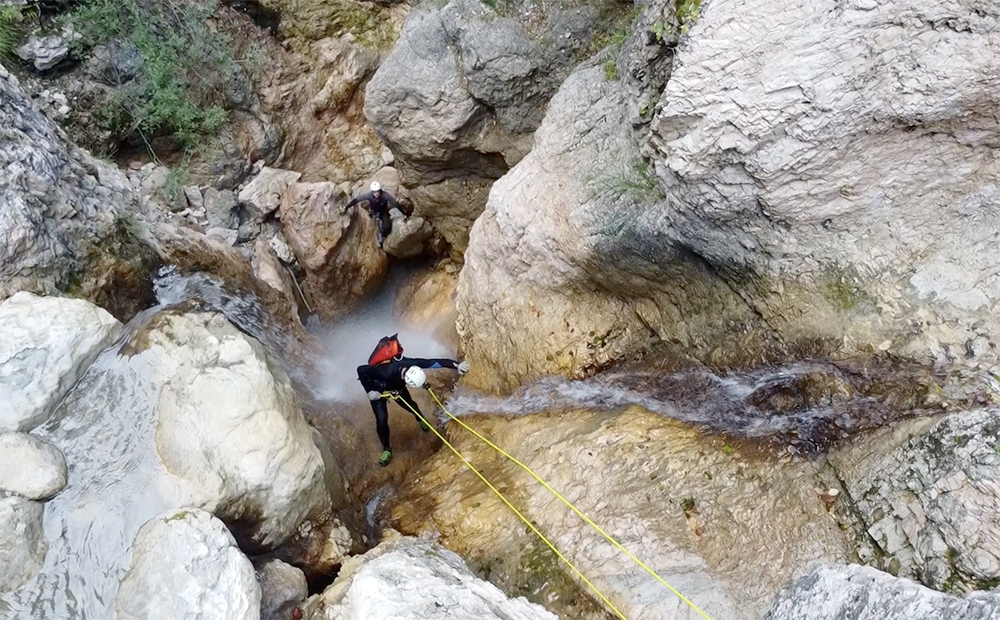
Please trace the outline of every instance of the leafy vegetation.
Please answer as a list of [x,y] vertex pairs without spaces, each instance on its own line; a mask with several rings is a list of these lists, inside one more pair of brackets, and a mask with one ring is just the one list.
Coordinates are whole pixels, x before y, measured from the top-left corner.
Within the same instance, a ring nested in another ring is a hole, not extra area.
[[616,28],[595,38],[592,47],[593,52],[607,48],[608,57],[603,63],[604,74],[607,81],[612,81],[617,78],[617,56],[622,46],[631,33],[631,28],[641,11],[642,6],[638,6],[619,18]]
[[7,7],[0,7],[0,59],[10,56],[22,37],[23,33],[23,29],[22,25],[23,19],[22,7],[16,6],[9,6]]
[[701,0],[675,0],[676,15],[680,24],[680,30],[681,34],[685,34],[691,25],[696,22],[699,15]]
[[148,145],[150,136],[173,134],[183,150],[195,149],[204,135],[215,133],[228,117],[223,105],[225,82],[238,70],[225,35],[209,27],[206,23],[216,9],[216,4],[195,5],[173,0],[89,0],[74,10],[66,18],[81,36],[78,52],[103,44],[114,43],[137,51],[142,60],[137,75],[123,80],[97,119],[100,124],[122,142],[139,137]]

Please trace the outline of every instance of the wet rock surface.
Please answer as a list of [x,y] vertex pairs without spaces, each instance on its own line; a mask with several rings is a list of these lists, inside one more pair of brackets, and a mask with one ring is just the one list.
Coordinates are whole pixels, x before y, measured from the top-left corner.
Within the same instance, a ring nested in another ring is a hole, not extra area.
[[[767,456],[746,444],[727,444],[684,425],[634,407],[607,413],[571,411],[509,417],[462,417],[465,422],[522,461],[712,618],[757,618],[786,581],[816,560],[844,561],[847,551],[846,540],[817,490],[826,484],[810,461]],[[522,594],[564,615],[579,618],[602,618],[605,611],[592,603],[591,595],[573,581],[560,561],[472,474],[451,453],[440,452],[414,474],[392,512],[392,522],[405,533],[432,537],[466,557],[472,566],[511,593]],[[696,618],[700,615],[589,527],[527,474],[452,422],[446,433],[457,449],[520,508],[628,618]],[[739,541],[739,553],[733,553],[733,541]]]
[[237,547],[236,542],[223,523],[207,512],[194,509],[182,509],[167,512],[153,518],[140,529],[133,546],[130,567],[122,578],[115,605],[119,620],[187,619],[192,620],[258,620],[260,616],[261,589],[251,563]]
[[14,592],[34,576],[40,568],[47,549],[46,542],[42,530],[43,504],[16,496],[0,497],[0,593]]
[[0,463],[0,491],[6,491],[33,500],[43,500],[51,497],[63,489],[67,482],[67,464],[64,456],[58,448],[31,435],[24,433],[0,433],[0,452],[6,456]]
[[31,430],[46,420],[60,401],[103,349],[118,337],[122,325],[104,310],[86,301],[52,297],[41,297],[22,291],[0,303],[0,318],[5,334],[0,343],[0,432]]

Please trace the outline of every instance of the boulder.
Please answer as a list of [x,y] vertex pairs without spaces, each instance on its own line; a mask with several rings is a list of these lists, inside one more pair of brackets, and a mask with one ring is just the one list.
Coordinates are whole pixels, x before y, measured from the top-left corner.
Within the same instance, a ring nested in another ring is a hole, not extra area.
[[[757,619],[784,584],[815,561],[845,562],[849,548],[838,523],[830,514],[817,488],[823,486],[810,462],[783,458],[761,457],[661,415],[630,406],[614,414],[571,410],[558,413],[474,416],[456,397],[447,404],[464,422],[521,461],[710,618]],[[426,460],[391,510],[392,520],[405,535],[434,537],[507,591],[523,592],[564,617],[590,620],[607,617],[602,604],[490,489],[465,467],[458,474],[453,454],[441,452]],[[696,620],[704,617],[593,529],[529,475],[470,433],[463,432],[450,437],[456,449],[501,490],[627,618]],[[505,403],[521,413],[524,402]]]
[[276,211],[281,203],[283,194],[286,188],[297,181],[301,177],[301,173],[293,171],[264,167],[256,176],[239,191],[238,198],[241,209],[241,225],[248,222],[259,223],[267,216]]
[[42,526],[43,504],[16,496],[0,497],[0,593],[14,592],[35,576],[42,565],[47,549]]
[[322,317],[329,319],[343,314],[356,306],[357,302],[379,284],[386,273],[387,260],[375,243],[377,231],[376,225],[363,207],[343,208],[349,200],[339,187],[329,182],[316,183],[296,183],[289,186],[281,200],[280,217],[285,236],[305,274],[303,285],[311,308]]
[[[293,276],[273,248],[276,245],[287,247],[285,243],[273,237],[269,240],[261,236],[254,241],[251,258],[251,262],[255,276],[260,280],[283,295],[292,307],[297,307],[299,303],[299,296],[297,292],[297,283],[293,280]],[[294,254],[290,257],[294,260]]]
[[[439,185],[433,191],[433,200],[424,201],[422,194],[414,193],[414,209],[437,227],[437,217],[458,214],[469,223],[484,209],[485,191],[467,192],[463,186],[487,186],[528,153],[533,132],[539,126],[547,103],[561,82],[602,33],[615,27],[613,4],[600,2],[563,11],[562,7],[532,5],[530,9],[515,2],[501,11],[477,0],[453,0],[444,5],[426,4],[417,7],[408,14],[396,46],[380,65],[365,89],[364,114],[390,149],[407,186]],[[467,227],[449,235],[464,247]],[[448,179],[464,179],[464,183],[440,184]]]
[[0,433],[0,454],[4,454],[4,459],[0,461],[0,491],[12,492],[31,500],[43,500],[52,497],[66,486],[68,473],[65,457],[58,448],[31,435],[23,433]]
[[164,382],[156,407],[156,450],[172,481],[171,504],[204,508],[226,521],[246,545],[259,550],[271,549],[286,541],[306,519],[325,520],[331,508],[330,493],[325,484],[323,459],[300,409],[290,378],[264,347],[235,328],[221,315],[205,313],[184,315],[162,314],[144,335],[144,343],[153,355],[166,357],[174,367]]
[[118,335],[121,324],[104,310],[86,301],[53,297],[40,297],[28,292],[21,292],[0,303],[0,322],[4,327],[4,338],[0,340],[0,432],[31,430],[47,420],[56,406],[101,351],[112,343]]
[[995,593],[976,592],[962,598],[946,595],[927,588],[906,579],[900,579],[871,568],[851,564],[840,566],[814,566],[806,573],[792,582],[778,594],[762,620],[794,620],[810,618],[841,618],[853,620],[935,620],[946,618],[953,620],[975,620],[1000,617],[1000,597]]
[[308,595],[307,582],[304,573],[299,569],[277,559],[270,559],[255,563],[261,594],[261,603],[260,616],[261,620],[286,620],[291,617],[291,610],[302,603]]
[[428,541],[409,538],[398,538],[381,544],[373,550],[346,563],[334,584],[326,589],[321,596],[310,599],[305,616],[306,620],[345,620],[362,617],[371,620],[388,620],[392,618],[420,618],[424,620],[556,620],[556,616],[540,606],[519,598],[510,599],[494,585],[475,576],[458,555]]
[[130,567],[121,580],[115,604],[118,620],[256,620],[260,618],[261,591],[252,564],[243,554],[224,524],[207,512],[195,509],[180,509],[165,512],[148,521],[139,531],[132,548]]
[[234,212],[238,204],[236,196],[231,190],[220,190],[213,187],[207,187],[203,195],[203,202],[209,226],[230,229],[236,228],[238,218]]
[[[1000,43],[990,26],[999,18],[996,9],[970,13],[957,4],[901,0],[840,10],[836,2],[792,0],[779,6],[725,0],[704,4],[676,47],[675,6],[660,1],[648,4],[619,64],[631,87],[594,66],[581,65],[551,101],[531,153],[492,187],[486,209],[473,228],[459,289],[460,333],[474,369],[468,378],[475,386],[504,392],[545,373],[580,377],[641,351],[656,350],[723,369],[806,355],[863,353],[880,349],[924,363],[985,368],[997,365],[1000,322],[992,308],[1000,298],[992,208],[998,194],[998,162],[991,155],[1000,141],[991,63]],[[639,111],[631,94],[663,92]],[[655,72],[646,64],[652,56],[673,61]],[[768,26],[776,13],[790,17],[777,26]],[[663,89],[651,88],[667,74]],[[653,18],[668,15],[657,29]]]
[[34,66],[35,70],[40,72],[49,70],[54,67],[69,55],[70,47],[69,42],[66,37],[56,34],[43,36],[31,35],[26,42],[19,46],[16,51],[18,57]]
[[896,575],[921,582],[930,588],[958,593],[995,587],[1000,577],[1000,410],[991,408],[951,414],[939,419],[922,419],[886,428],[830,455],[830,462],[844,486],[853,517],[860,519],[866,540],[874,543],[875,549],[861,557]]
[[[145,314],[133,324],[126,343],[105,351],[61,402],[50,423],[37,430],[38,437],[61,448],[72,468],[70,485],[44,505],[50,545],[43,575],[2,600],[18,620],[37,617],[37,610],[44,609],[46,617],[113,618],[115,593],[137,531],[148,521],[166,510],[188,507],[206,510],[226,522],[244,549],[256,553],[280,550],[288,563],[303,564],[302,531],[323,531],[333,509],[344,508],[345,487],[336,462],[305,419],[290,378],[275,357],[218,313],[184,311],[195,305],[189,301],[170,311]],[[215,300],[230,311],[246,313],[242,318],[258,318],[264,314],[241,297],[237,306]],[[219,295],[196,277],[184,280],[195,293]]]
[[416,215],[408,217],[396,209],[390,209],[390,216],[392,223],[392,229],[384,244],[384,251],[388,254],[403,259],[416,257],[423,254],[427,242],[432,238],[434,231],[429,222],[422,217]]

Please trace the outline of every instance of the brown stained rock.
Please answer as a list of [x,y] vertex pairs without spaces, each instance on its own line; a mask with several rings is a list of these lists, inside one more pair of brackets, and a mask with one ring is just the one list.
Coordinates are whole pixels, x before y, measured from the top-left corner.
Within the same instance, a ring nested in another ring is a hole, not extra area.
[[[713,618],[756,619],[788,578],[817,561],[845,562],[847,553],[845,536],[813,489],[818,485],[814,467],[810,462],[723,449],[722,442],[667,418],[633,407],[617,414],[570,411],[510,417],[464,416],[462,420],[533,469],[537,474]],[[565,567],[503,503],[448,450],[442,450],[413,472],[391,512],[396,526],[403,534],[435,537],[507,590],[523,593],[531,600],[544,600],[564,618],[605,618],[581,602],[586,598]],[[540,484],[469,433],[450,422],[447,438],[606,594],[626,616],[654,620],[698,617],[670,592],[602,538]]]
[[362,113],[364,97],[363,85],[377,66],[379,53],[356,43],[350,35],[302,43],[300,51],[283,54],[274,74],[262,76],[261,95],[264,107],[281,122],[284,135],[283,151],[274,164],[301,172],[303,181],[331,180],[339,182],[363,178],[384,165],[382,143]]
[[334,183],[297,183],[290,185],[283,195],[280,208],[280,217],[285,235],[305,275],[303,287],[311,308],[323,318],[332,319],[355,307],[360,299],[375,288],[386,273],[387,263],[386,255],[375,245],[376,233],[375,224],[363,208],[357,207],[345,211],[344,206],[348,201],[347,196]]

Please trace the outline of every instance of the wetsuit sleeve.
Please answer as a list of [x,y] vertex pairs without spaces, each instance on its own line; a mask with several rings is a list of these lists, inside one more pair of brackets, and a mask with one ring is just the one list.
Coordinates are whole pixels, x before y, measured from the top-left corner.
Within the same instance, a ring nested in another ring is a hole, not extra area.
[[398,202],[392,195],[387,192],[386,191],[384,195],[386,199],[386,206],[387,210],[390,208],[396,208],[402,211]]
[[425,358],[404,358],[408,366],[416,366],[427,369],[447,368],[456,369],[458,365],[458,361],[445,358],[433,358],[429,359]]
[[348,208],[360,202],[366,201],[370,204],[373,199],[373,195],[369,192],[361,195],[353,199],[347,204],[345,208]]

